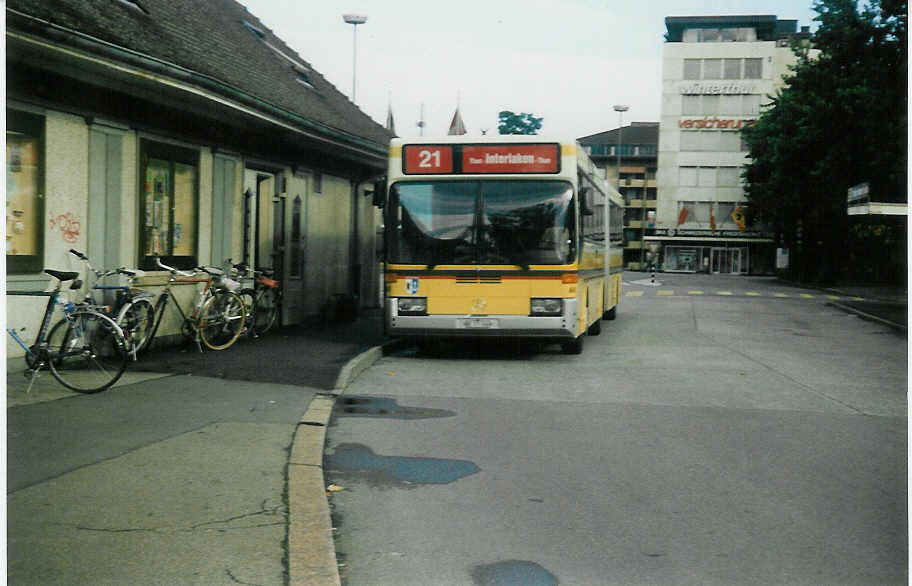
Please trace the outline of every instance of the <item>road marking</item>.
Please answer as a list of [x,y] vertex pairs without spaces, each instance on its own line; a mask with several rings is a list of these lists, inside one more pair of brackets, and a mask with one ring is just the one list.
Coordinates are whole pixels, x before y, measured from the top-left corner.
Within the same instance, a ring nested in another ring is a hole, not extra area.
[[782,293],[775,293],[774,296],[778,298],[785,298],[790,297],[786,294]]
[[674,295],[674,291],[672,290],[658,290],[656,293],[657,296],[670,296]]
[[705,293],[702,291],[689,291],[688,294],[691,295],[702,295]]
[[799,295],[801,296],[799,297],[807,299],[812,299],[814,296],[810,294],[805,294],[803,293]]
[[626,293],[626,296],[633,297],[639,297],[643,295],[643,291],[631,291]]
[[864,301],[864,298],[862,297],[852,297],[851,299],[855,301]]
[[749,291],[745,293],[748,296],[752,296],[757,297],[755,296],[760,296],[760,293]]
[[840,300],[840,297],[835,295],[826,295],[827,298],[831,300]]
[[716,294],[726,296],[730,296],[734,294],[730,291],[720,291]]

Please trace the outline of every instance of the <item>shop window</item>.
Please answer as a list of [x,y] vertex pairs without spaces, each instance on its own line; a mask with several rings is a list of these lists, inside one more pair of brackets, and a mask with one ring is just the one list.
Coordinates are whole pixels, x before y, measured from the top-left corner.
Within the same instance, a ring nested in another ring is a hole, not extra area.
[[6,261],[8,274],[37,273],[43,268],[43,226],[44,210],[43,199],[44,117],[13,110],[7,110],[6,135],[6,211]]
[[191,268],[197,265],[198,171],[199,153],[193,150],[147,141],[142,142],[142,155],[140,213],[143,225],[140,234],[140,265],[147,270],[156,268],[154,258],[159,255],[165,264],[182,268]]

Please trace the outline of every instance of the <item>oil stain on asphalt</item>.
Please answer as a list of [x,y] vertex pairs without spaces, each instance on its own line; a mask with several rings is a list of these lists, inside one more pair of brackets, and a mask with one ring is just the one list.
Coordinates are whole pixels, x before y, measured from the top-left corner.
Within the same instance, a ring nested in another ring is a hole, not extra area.
[[363,479],[372,485],[380,487],[413,488],[424,485],[433,485],[448,484],[481,471],[472,461],[462,460],[415,457],[382,456],[375,453],[366,445],[350,443],[337,446],[325,456],[324,467],[330,472],[343,475],[350,478]]
[[368,417],[398,419],[418,419],[452,417],[456,414],[452,411],[401,406],[393,399],[376,397],[354,396],[344,396],[338,402],[335,413],[336,417]]
[[555,586],[559,583],[555,576],[536,563],[527,561],[509,560],[488,565],[476,566],[472,571],[473,582],[479,586],[509,586],[513,585],[534,586]]

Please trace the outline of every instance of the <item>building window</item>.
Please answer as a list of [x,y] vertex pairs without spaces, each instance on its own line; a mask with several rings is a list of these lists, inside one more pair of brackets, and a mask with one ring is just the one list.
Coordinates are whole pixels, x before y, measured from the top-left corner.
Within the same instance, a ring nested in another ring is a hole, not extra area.
[[720,167],[718,171],[718,185],[721,187],[736,187],[740,185],[740,167]]
[[147,269],[156,269],[154,258],[160,256],[165,264],[182,268],[191,268],[197,265],[198,171],[199,153],[192,150],[143,140],[142,147],[142,191],[140,199],[140,216],[144,224],[140,235],[141,267]]
[[705,59],[703,62],[703,79],[712,80],[717,80],[722,78],[722,59]]
[[44,215],[43,195],[44,117],[13,110],[7,110],[6,133],[6,211],[6,261],[8,273],[36,273],[42,270],[43,221]]
[[741,77],[741,59],[723,59],[723,78],[727,80],[740,79]]
[[322,173],[318,172],[314,172],[313,177],[313,192],[316,194],[320,194],[323,192],[322,183],[323,185],[322,177]]
[[701,95],[682,95],[682,115],[687,116],[700,115],[703,113],[701,107]]
[[684,80],[697,80],[701,79],[701,59],[684,59]]
[[744,79],[762,79],[762,58],[748,58],[744,60]]

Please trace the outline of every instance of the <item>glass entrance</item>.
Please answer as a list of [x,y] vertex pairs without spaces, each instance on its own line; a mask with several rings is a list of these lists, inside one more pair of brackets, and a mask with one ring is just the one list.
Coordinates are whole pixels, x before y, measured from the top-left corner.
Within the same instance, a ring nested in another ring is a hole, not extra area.
[[721,274],[736,274],[744,272],[742,268],[742,248],[713,248],[711,252],[711,269],[712,273]]

